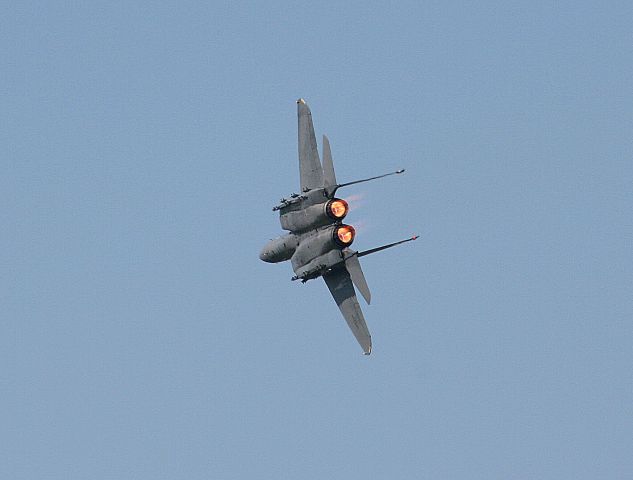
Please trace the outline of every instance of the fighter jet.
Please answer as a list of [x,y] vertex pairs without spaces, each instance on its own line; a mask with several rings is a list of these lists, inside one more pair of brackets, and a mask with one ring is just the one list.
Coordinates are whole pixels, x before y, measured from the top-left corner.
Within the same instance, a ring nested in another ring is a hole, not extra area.
[[272,211],[279,211],[281,228],[290,232],[268,242],[260,252],[260,259],[266,262],[275,263],[290,260],[295,274],[291,279],[303,282],[320,277],[324,280],[349,327],[366,355],[370,355],[372,347],[371,337],[355,292],[354,285],[369,305],[371,298],[370,292],[359,262],[359,258],[419,238],[416,236],[361,252],[350,249],[355,237],[355,228],[342,222],[349,210],[348,202],[335,196],[339,188],[402,173],[404,169],[370,178],[339,184],[336,180],[328,137],[323,136],[323,163],[320,159],[310,110],[305,100],[299,98],[297,102],[298,114],[298,141],[300,184],[300,193],[294,193],[287,198],[282,198]]

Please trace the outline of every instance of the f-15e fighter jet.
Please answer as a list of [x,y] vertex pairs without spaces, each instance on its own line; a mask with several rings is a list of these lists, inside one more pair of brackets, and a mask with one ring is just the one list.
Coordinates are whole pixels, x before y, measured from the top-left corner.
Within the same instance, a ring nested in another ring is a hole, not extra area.
[[359,262],[359,258],[418,238],[417,236],[361,252],[355,251],[349,248],[355,238],[355,228],[342,222],[349,210],[348,202],[335,196],[338,188],[405,172],[403,169],[375,177],[339,184],[336,180],[328,137],[323,136],[323,164],[319,157],[310,109],[302,98],[297,102],[298,112],[298,142],[300,181],[300,193],[294,193],[287,199],[283,197],[273,211],[279,211],[281,228],[290,232],[268,242],[261,251],[260,259],[266,262],[275,263],[290,260],[295,274],[292,279],[304,282],[319,277],[323,278],[348,325],[366,355],[370,355],[372,347],[371,337],[355,293],[354,285],[369,305],[370,292]]

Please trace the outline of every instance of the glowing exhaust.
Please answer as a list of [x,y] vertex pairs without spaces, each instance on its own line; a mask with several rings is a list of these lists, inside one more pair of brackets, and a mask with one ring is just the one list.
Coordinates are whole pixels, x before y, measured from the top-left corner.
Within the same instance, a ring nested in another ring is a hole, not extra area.
[[332,219],[336,220],[340,220],[344,218],[347,214],[349,210],[348,203],[344,200],[335,198],[329,201],[326,208],[327,213]]
[[340,225],[335,230],[335,239],[340,246],[345,247],[349,246],[353,242],[355,235],[355,230],[352,226],[348,225]]

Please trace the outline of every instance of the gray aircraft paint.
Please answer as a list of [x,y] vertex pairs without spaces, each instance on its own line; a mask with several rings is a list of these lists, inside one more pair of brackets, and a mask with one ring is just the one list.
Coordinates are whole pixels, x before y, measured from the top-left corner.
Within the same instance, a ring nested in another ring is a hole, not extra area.
[[[319,157],[310,109],[302,98],[297,103],[298,125],[298,143],[300,182],[300,193],[292,194],[289,199],[284,198],[272,210],[279,211],[281,228],[290,232],[268,242],[260,252],[260,259],[270,263],[275,263],[290,260],[295,276],[291,279],[305,281],[322,276],[349,327],[366,355],[370,355],[372,347],[371,337],[355,293],[354,286],[359,290],[368,304],[372,298],[359,261],[359,257],[414,240],[418,236],[362,252],[357,252],[348,248],[354,240],[354,229],[342,223],[347,211],[347,203],[343,215],[335,216],[328,205],[337,200],[334,196],[338,188],[403,172],[403,170],[339,185],[336,180],[329,140],[323,135],[323,166]],[[348,233],[349,239],[338,235],[339,230]]]
[[298,147],[300,174],[300,186],[302,191],[323,187],[323,172],[318,153],[317,146],[310,109],[303,99],[297,100],[298,110]]
[[336,186],[336,179],[331,151],[329,140],[326,135],[323,135],[323,181],[325,189],[328,190]]

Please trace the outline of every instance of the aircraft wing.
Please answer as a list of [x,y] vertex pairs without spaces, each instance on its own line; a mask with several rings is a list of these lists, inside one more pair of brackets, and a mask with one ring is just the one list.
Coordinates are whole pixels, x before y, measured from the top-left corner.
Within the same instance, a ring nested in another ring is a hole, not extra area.
[[351,278],[346,268],[343,267],[326,274],[323,277],[332,295],[352,332],[366,355],[371,354],[371,337],[369,332],[361,309],[357,299]]
[[300,187],[302,191],[308,189],[323,187],[323,171],[319,157],[312,119],[310,109],[303,99],[297,100],[298,126],[298,144],[300,179]]

